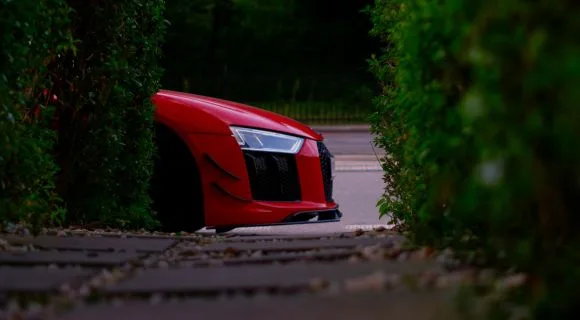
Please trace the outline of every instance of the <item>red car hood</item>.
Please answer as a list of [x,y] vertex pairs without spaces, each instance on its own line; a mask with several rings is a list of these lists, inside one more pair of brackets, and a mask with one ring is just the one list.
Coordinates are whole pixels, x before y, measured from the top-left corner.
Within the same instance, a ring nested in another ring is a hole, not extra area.
[[322,140],[322,135],[312,129],[308,126],[290,118],[258,108],[243,104],[215,98],[198,95],[167,90],[162,90],[157,93],[158,98],[170,100],[177,100],[182,103],[188,104],[210,115],[214,116],[229,125],[234,125],[268,130],[295,135],[316,140]]

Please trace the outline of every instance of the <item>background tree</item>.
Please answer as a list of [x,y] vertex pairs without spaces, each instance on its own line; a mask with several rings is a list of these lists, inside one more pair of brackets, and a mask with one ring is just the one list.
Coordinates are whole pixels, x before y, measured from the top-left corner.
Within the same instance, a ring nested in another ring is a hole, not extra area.
[[168,1],[166,18],[171,23],[165,45],[163,65],[167,71],[162,81],[164,88],[187,91],[257,104],[266,107],[275,103],[289,104],[293,107],[323,108],[346,105],[351,113],[357,109],[370,110],[370,103],[375,86],[374,81],[368,72],[365,60],[378,44],[367,34],[370,27],[369,19],[360,11],[373,0],[361,1],[251,0],[204,0],[188,1],[175,0]]

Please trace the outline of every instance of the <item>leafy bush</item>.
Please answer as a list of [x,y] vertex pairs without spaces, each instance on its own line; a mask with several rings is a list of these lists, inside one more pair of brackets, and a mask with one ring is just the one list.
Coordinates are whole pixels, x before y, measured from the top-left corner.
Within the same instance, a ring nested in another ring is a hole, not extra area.
[[0,34],[2,46],[0,58],[0,222],[22,220],[40,225],[49,221],[76,223],[96,223],[126,227],[154,226],[157,222],[150,216],[148,189],[154,152],[153,135],[153,108],[150,98],[158,90],[161,71],[157,62],[165,27],[163,18],[164,0],[101,1],[98,6],[91,2],[72,0],[26,0],[12,1],[0,0]]
[[376,100],[378,110],[373,119],[375,131],[382,136],[376,142],[389,153],[384,162],[386,187],[385,198],[380,203],[382,214],[390,213],[410,231],[413,239],[419,242],[473,249],[482,249],[496,266],[513,265],[520,269],[540,275],[537,315],[562,315],[578,298],[576,289],[564,290],[562,272],[569,274],[572,288],[580,283],[577,270],[580,258],[575,249],[580,233],[579,205],[576,200],[580,194],[580,150],[574,146],[580,137],[580,90],[580,42],[577,35],[580,30],[579,9],[572,1],[485,1],[448,0],[435,2],[423,1],[377,0],[371,11],[374,28],[372,33],[385,41],[385,52],[371,60],[371,67],[385,90]]
[[51,109],[49,97],[42,92],[49,84],[46,80],[47,62],[53,59],[61,52],[71,46],[70,37],[67,26],[68,20],[68,12],[66,4],[63,0],[22,0],[14,1],[0,0],[0,195],[0,222],[24,220],[31,222],[37,227],[51,219],[50,212],[60,212],[58,198],[54,192],[54,175],[57,168],[49,153],[54,143],[54,134],[47,125]]
[[72,25],[73,35],[78,41],[75,51],[70,51],[54,62],[51,68],[54,83],[53,92],[61,99],[57,109],[58,119],[58,129],[57,162],[62,168],[57,180],[57,190],[66,202],[70,221],[83,223],[94,222],[124,227],[151,226],[154,222],[149,212],[148,186],[152,168],[153,142],[153,109],[150,98],[159,88],[160,69],[157,64],[160,43],[165,29],[163,17],[164,0],[101,1],[98,6],[86,1],[68,0],[69,5],[74,11]]

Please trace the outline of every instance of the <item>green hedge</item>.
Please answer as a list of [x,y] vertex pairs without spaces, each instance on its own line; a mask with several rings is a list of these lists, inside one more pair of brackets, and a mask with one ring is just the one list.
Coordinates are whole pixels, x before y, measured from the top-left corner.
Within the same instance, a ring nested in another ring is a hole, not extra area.
[[157,64],[160,43],[164,30],[163,12],[164,2],[159,0],[103,1],[97,7],[90,2],[69,0],[69,5],[74,12],[72,26],[74,38],[79,40],[76,45],[76,52],[71,51],[53,64],[54,91],[62,100],[58,113],[58,163],[62,168],[57,180],[57,190],[66,202],[70,221],[85,223],[99,222],[119,226],[148,226],[153,222],[149,213],[148,185],[154,150],[152,139],[152,107],[150,98],[159,88],[160,69]]
[[[126,227],[149,227],[157,224],[149,209],[148,186],[152,168],[152,157],[155,151],[153,141],[153,107],[149,98],[158,90],[161,71],[158,65],[159,49],[165,30],[163,16],[164,0],[101,1],[97,6],[91,2],[76,0],[10,1],[0,0],[0,35],[2,39],[0,90],[1,107],[0,112],[0,171],[1,177],[0,220],[31,220],[46,216],[57,222],[108,225]],[[53,104],[52,109],[42,106],[37,113],[33,106],[49,101]],[[46,87],[50,95],[37,95]],[[40,120],[34,120],[34,115],[39,115]],[[57,101],[48,98],[56,96]]]
[[580,37],[580,8],[571,1],[558,2],[505,0],[501,1],[461,0],[427,1],[377,0],[371,11],[374,28],[371,32],[385,41],[385,52],[370,61],[371,68],[384,87],[384,92],[375,100],[378,110],[373,118],[374,130],[382,136],[376,141],[389,154],[384,160],[386,188],[385,196],[380,202],[381,214],[390,214],[406,228],[415,242],[450,246],[460,249],[481,249],[495,266],[511,266],[540,275],[540,292],[532,298],[538,300],[536,315],[562,316],[578,299],[578,290],[565,290],[563,278],[570,288],[580,285],[579,255],[575,249],[580,235],[580,204],[576,201],[580,194],[580,149],[575,146],[580,137]]
[[31,222],[37,227],[51,220],[50,213],[60,213],[59,200],[54,191],[54,175],[57,169],[50,153],[56,137],[47,125],[48,115],[53,107],[42,91],[50,85],[47,81],[47,62],[71,46],[67,25],[68,21],[68,13],[64,0],[20,0],[16,1],[0,0],[0,226],[7,220],[14,221],[25,220]]

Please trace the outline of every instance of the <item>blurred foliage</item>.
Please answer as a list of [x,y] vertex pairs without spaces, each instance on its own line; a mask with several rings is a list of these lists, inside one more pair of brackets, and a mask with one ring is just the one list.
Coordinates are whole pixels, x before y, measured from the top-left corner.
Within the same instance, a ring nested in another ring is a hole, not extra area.
[[54,192],[54,174],[58,170],[49,152],[55,143],[55,136],[48,126],[51,119],[46,116],[53,108],[50,97],[42,92],[51,85],[47,78],[47,63],[72,46],[68,26],[68,10],[64,0],[22,0],[16,1],[0,0],[0,186],[0,226],[7,221],[28,221],[37,229],[43,224],[50,222],[52,212],[61,212],[59,197]]
[[68,4],[74,12],[71,28],[74,37],[77,41],[75,51],[69,51],[51,64],[53,91],[59,98],[56,116],[58,120],[58,143],[56,147],[56,160],[62,169],[57,176],[57,190],[66,202],[69,220],[83,224],[92,222],[125,227],[152,226],[155,222],[150,215],[148,189],[149,180],[152,172],[152,156],[155,151],[153,141],[153,108],[150,98],[158,90],[161,71],[157,62],[165,27],[163,18],[164,0],[101,1],[97,7],[91,2],[79,0],[69,0]]
[[376,142],[389,153],[384,162],[386,189],[384,198],[379,202],[381,214],[390,214],[407,229],[416,242],[471,250],[478,249],[485,253],[488,261],[498,267],[514,266],[535,276],[534,290],[527,288],[528,302],[535,301],[535,315],[541,318],[568,318],[580,299],[579,254],[580,219],[577,198],[580,194],[580,150],[573,146],[580,137],[580,91],[576,89],[580,83],[580,8],[572,1],[557,2],[509,0],[499,1],[464,0],[426,1],[378,0],[370,11],[374,27],[372,33],[384,42],[384,51],[370,61],[370,67],[384,89],[375,102],[378,111],[373,115],[373,129],[381,136]]
[[163,67],[167,70],[162,82],[164,88],[192,92],[244,102],[263,101],[297,101],[350,103],[352,108],[362,108],[370,111],[375,88],[372,77],[368,72],[364,60],[377,45],[377,41],[368,36],[368,31],[371,26],[367,17],[359,11],[373,0],[347,1],[307,0],[168,0],[166,18],[170,23],[164,47]]
[[149,212],[148,184],[152,168],[153,142],[153,109],[150,98],[158,89],[161,72],[157,62],[165,27],[163,16],[164,2],[160,0],[101,1],[97,6],[92,2],[76,0],[24,0],[14,1],[0,0],[0,137],[0,222],[21,220],[39,226],[50,221],[60,223],[98,223],[125,227],[150,226],[156,224]]

